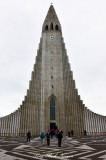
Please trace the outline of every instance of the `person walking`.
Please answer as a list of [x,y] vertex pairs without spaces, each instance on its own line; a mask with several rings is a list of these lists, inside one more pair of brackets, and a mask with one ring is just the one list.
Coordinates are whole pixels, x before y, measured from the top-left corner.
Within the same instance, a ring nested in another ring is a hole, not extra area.
[[86,130],[84,130],[84,136],[88,135],[87,134]]
[[41,143],[45,143],[44,142],[45,135],[43,131],[40,135],[41,141]]
[[50,135],[49,131],[46,135],[47,143],[48,146],[50,146]]
[[31,136],[31,132],[29,130],[27,133],[27,142],[30,142]]
[[58,140],[58,147],[61,147],[61,143],[62,141],[63,135],[61,131],[59,131],[57,136]]
[[72,129],[71,131],[71,136],[75,135],[74,134],[74,131]]
[[68,137],[71,137],[71,134],[69,130],[68,133]]

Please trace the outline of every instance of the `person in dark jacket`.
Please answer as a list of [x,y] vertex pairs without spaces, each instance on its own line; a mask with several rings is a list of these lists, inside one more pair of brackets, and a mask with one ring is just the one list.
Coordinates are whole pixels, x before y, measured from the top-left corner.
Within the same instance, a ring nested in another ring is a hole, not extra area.
[[58,140],[58,146],[61,147],[61,143],[62,141],[63,135],[61,131],[59,131],[57,136]]
[[86,130],[84,130],[84,136],[88,135],[87,134]]
[[49,131],[46,135],[47,143],[48,146],[50,146],[50,135]]
[[74,131],[72,129],[71,131],[71,136],[75,135],[74,134]]
[[29,130],[27,133],[27,142],[30,142],[31,134],[31,132]]
[[68,133],[68,137],[71,137],[71,134],[69,130]]

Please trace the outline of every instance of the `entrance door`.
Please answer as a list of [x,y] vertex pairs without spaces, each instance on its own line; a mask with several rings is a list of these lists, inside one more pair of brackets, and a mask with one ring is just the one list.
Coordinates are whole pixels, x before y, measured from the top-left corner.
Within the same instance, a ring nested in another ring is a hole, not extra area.
[[50,123],[50,130],[53,129],[57,129],[56,123],[52,123],[54,122]]

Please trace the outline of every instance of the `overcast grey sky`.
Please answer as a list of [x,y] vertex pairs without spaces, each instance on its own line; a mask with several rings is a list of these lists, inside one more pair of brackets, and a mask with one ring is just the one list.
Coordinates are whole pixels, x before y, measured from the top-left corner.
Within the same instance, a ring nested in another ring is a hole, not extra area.
[[[67,52],[73,73],[74,78],[76,82],[76,87],[78,88],[78,92],[85,105],[91,110],[99,114],[106,115],[106,50],[106,0],[56,0],[52,0],[55,9],[59,19],[62,26],[62,30]],[[29,81],[31,78],[31,72],[32,72],[38,47],[40,40],[42,28],[43,23],[51,2],[50,0],[38,0],[0,0],[0,116],[4,116],[11,113],[15,110],[20,106],[29,87]]]

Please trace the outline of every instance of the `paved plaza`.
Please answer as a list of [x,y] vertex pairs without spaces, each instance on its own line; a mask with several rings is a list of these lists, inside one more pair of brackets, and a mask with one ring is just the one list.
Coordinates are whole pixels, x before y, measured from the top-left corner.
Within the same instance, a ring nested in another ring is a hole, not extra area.
[[36,138],[32,139],[30,143],[28,143],[26,142],[26,138],[22,137],[23,138],[19,137],[9,138],[11,137],[5,138],[0,138],[0,160],[72,160],[70,159],[75,160],[79,159],[86,160],[106,160],[106,137],[102,136],[97,137],[93,136],[95,137],[89,137],[77,138],[73,137],[73,138],[64,137],[62,142],[62,146],[60,147],[58,147],[56,138],[51,139],[51,140],[49,148],[46,144],[46,139],[45,142],[43,144],[41,143],[40,138]]

